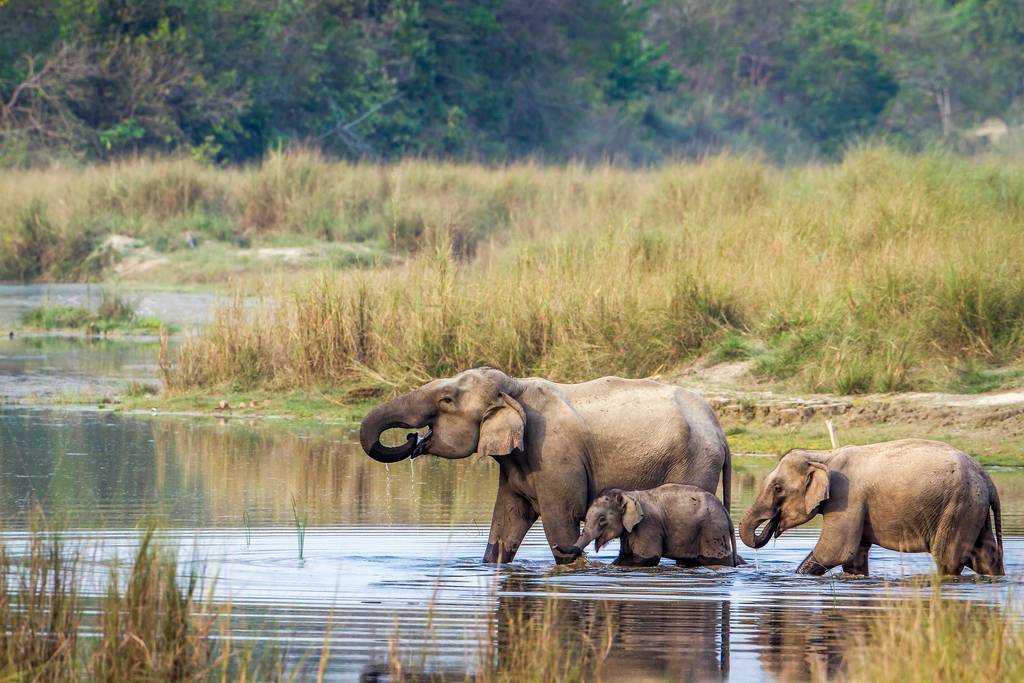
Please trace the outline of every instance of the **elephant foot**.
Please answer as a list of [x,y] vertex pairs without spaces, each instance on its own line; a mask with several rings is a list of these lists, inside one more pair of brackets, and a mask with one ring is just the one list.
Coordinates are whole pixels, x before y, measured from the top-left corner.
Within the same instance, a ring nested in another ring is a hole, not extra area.
[[501,564],[511,562],[514,558],[519,546],[511,545],[506,546],[504,542],[499,541],[495,543],[487,543],[482,562],[488,564]]
[[564,565],[573,563],[585,555],[583,550],[575,546],[565,546],[558,544],[553,544],[552,547],[554,558],[557,565]]

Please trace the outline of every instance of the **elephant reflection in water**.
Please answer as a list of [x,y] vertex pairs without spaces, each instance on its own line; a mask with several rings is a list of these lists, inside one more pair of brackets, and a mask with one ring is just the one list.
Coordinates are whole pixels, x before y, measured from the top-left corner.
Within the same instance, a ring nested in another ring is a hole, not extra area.
[[823,683],[835,679],[843,670],[845,650],[855,643],[858,634],[866,632],[865,614],[878,605],[864,601],[844,602],[844,608],[805,609],[788,606],[777,606],[758,611],[749,617],[756,622],[756,639],[762,668],[780,683],[799,682]]
[[597,651],[605,654],[601,669],[604,680],[654,681],[677,680],[726,681],[729,673],[729,602],[713,600],[578,599],[551,595],[548,587],[533,577],[511,574],[505,576],[499,591],[496,630],[499,668],[509,664],[509,642],[520,634],[522,623],[532,615],[542,618],[546,600],[557,600],[558,608],[553,618],[557,620],[556,632],[564,634],[574,651],[582,653],[581,635],[586,635]]

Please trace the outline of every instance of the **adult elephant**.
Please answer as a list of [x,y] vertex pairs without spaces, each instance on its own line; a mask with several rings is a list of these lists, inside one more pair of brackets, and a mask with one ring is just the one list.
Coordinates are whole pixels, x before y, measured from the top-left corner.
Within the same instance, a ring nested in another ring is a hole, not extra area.
[[[560,553],[553,545],[571,546],[579,534],[579,525],[591,501],[605,488],[648,489],[667,483],[692,484],[714,494],[721,472],[724,505],[729,508],[731,471],[730,452],[718,421],[708,402],[690,391],[652,381],[607,377],[579,384],[561,384],[538,378],[514,378],[492,368],[479,368],[427,383],[419,389],[373,409],[361,423],[360,442],[368,456],[389,464],[426,453],[455,460],[478,453],[496,458],[500,468],[500,478],[484,562],[510,562],[528,530],[539,516],[556,562],[571,563],[577,555]],[[406,443],[391,448],[380,444],[380,436],[386,429],[430,427],[425,435],[409,434]]]

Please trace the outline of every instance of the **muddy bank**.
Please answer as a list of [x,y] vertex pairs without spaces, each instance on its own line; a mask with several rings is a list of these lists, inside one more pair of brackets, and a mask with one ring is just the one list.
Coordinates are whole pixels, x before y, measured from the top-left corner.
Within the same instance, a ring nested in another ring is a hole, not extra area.
[[838,426],[850,426],[897,422],[902,423],[918,423],[944,427],[981,428],[996,426],[1010,434],[1024,434],[1024,392],[1014,391],[979,395],[929,394],[923,393],[845,397],[822,396],[810,397],[783,396],[774,394],[743,392],[708,392],[704,394],[724,422],[761,422],[768,426],[786,426],[830,419]]

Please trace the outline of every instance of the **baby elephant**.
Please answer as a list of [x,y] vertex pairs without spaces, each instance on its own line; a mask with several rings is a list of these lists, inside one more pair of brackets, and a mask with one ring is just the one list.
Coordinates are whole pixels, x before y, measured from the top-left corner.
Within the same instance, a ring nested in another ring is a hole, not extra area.
[[591,504],[587,511],[583,531],[573,547],[554,546],[560,553],[579,556],[592,540],[597,550],[616,537],[620,538],[620,554],[613,564],[627,566],[655,566],[663,555],[684,566],[713,565],[735,566],[737,562],[735,537],[730,517],[722,504],[714,495],[694,486],[675,484],[666,484],[650,490],[630,491],[611,489],[601,493]]
[[[840,564],[847,573],[868,575],[868,552],[872,544],[900,552],[931,552],[941,574],[959,575],[966,565],[979,574],[1004,575],[1000,501],[992,480],[975,460],[947,444],[923,440],[901,440],[862,446],[849,446],[830,451],[792,450],[766,478],[760,494],[741,522],[740,535],[746,545],[759,549],[773,536],[805,523],[821,512],[824,522],[817,545],[797,568],[798,573],[821,575]],[[995,536],[989,515],[993,511]],[[765,527],[759,534],[756,529],[766,521]]]

